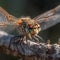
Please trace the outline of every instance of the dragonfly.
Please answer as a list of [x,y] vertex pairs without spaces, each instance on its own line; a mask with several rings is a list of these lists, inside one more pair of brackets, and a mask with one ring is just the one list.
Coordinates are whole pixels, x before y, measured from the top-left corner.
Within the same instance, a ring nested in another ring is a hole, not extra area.
[[[1,7],[0,7],[0,51],[5,53],[8,54],[12,54],[14,56],[21,57],[19,58],[23,57],[27,56],[25,55],[30,56],[36,54],[35,49],[31,47],[33,47],[33,45],[34,45],[34,48],[36,46],[37,52],[39,51],[37,50],[41,51],[37,48],[39,45],[40,48],[40,43],[37,47],[36,45],[33,44],[37,44],[35,43],[37,42],[33,43],[31,42],[34,40],[38,40],[42,41],[40,40],[44,41],[38,34],[42,31],[46,30],[51,27],[59,23],[60,23],[60,5],[55,8],[51,9],[51,10],[37,16],[33,18],[27,17],[29,16],[25,17],[22,17],[18,18],[10,14],[5,10]],[[26,39],[27,42],[28,38],[31,44],[31,46],[27,44],[23,43],[21,43],[21,39],[23,41],[24,40]],[[14,30],[16,30],[17,31],[17,34],[13,34],[16,33]],[[13,37],[10,36],[13,35]],[[21,44],[19,44],[20,41]],[[3,34],[3,37],[1,37],[2,36]],[[12,33],[13,31],[14,33]],[[11,42],[12,40],[12,44]],[[28,52],[29,50],[29,54]],[[9,35],[10,34],[12,35]],[[19,36],[16,36],[17,35]]]
[[[42,40],[43,42],[43,39],[37,34],[41,31],[46,30],[46,29],[55,25],[58,23],[60,23],[60,13],[59,15],[60,11],[60,4],[59,6],[49,11],[44,13],[44,14],[39,15],[31,19],[31,18],[27,16],[28,17],[22,17],[18,18],[10,14],[1,7],[0,8],[0,30],[4,31],[8,33],[10,33],[15,30],[17,30],[18,34],[16,35],[24,35],[22,36],[26,37],[26,42],[29,38],[31,40],[36,39],[34,40]],[[40,39],[38,39],[38,38],[39,38]]]

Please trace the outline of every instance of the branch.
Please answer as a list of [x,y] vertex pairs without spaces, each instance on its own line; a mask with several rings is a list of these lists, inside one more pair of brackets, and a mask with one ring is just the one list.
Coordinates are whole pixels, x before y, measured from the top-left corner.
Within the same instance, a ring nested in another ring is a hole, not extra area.
[[9,55],[10,54],[17,57],[30,56],[42,56],[40,55],[44,53],[44,49],[41,49],[41,47],[39,43],[33,42],[29,40],[28,39],[28,43],[25,41],[20,40],[24,37],[22,36],[17,36],[9,35],[9,34],[2,31],[0,31],[0,52],[2,52]]

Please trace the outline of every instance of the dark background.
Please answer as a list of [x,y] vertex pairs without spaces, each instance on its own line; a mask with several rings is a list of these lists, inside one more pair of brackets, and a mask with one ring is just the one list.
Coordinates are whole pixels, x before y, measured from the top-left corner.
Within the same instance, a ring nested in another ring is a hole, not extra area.
[[[30,16],[32,18],[47,11],[55,7],[60,4],[60,0],[0,0],[0,6],[1,6],[11,14],[17,17],[26,16]],[[60,24],[57,24],[57,25],[48,29],[44,31],[39,33],[45,40],[50,39],[51,39],[52,42],[57,42],[57,41],[60,36],[60,26],[59,28]],[[11,57],[13,58],[8,57],[8,59],[5,54],[4,56],[0,54],[0,56],[1,60],[6,60],[4,59],[8,60],[12,60],[16,58]]]
[[4,8],[11,14],[17,17],[24,16],[28,16],[26,15],[33,17],[34,17],[39,14],[53,8],[59,4],[60,2],[60,0],[0,0],[0,5]]

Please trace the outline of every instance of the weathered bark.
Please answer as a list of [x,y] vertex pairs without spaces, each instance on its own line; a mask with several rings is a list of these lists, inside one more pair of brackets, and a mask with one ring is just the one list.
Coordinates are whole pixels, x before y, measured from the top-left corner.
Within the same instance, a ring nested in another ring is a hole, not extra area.
[[28,45],[26,41],[21,41],[21,38],[23,38],[23,36],[16,36],[10,35],[2,31],[0,31],[0,52],[7,54],[10,54],[17,57],[22,58],[25,60],[31,60],[29,59],[34,60],[36,60],[41,59],[42,55],[43,57],[45,53],[44,54],[45,50],[44,52],[44,46],[43,49],[41,49],[42,47],[39,43],[33,42],[29,40],[28,41]]
[[[24,37],[22,36],[17,36],[9,35],[9,34],[2,31],[0,31],[0,51],[1,53],[5,53],[5,54],[14,56],[19,58],[23,60],[46,60],[44,59],[48,58],[49,55],[47,57],[46,50],[47,52],[45,45],[44,43],[40,44],[42,43],[39,43],[28,40],[28,43],[25,41],[20,40]],[[54,53],[53,49],[53,47],[51,51],[47,51],[50,52],[50,54],[53,54]],[[51,52],[52,52],[53,53],[51,53]]]

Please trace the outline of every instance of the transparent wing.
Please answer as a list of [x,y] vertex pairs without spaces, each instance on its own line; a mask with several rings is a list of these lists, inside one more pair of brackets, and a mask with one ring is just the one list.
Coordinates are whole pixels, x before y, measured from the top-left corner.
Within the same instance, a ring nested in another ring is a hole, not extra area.
[[[5,10],[0,7],[0,31],[4,31],[8,33],[13,33],[14,31],[17,28],[16,22],[15,22],[17,18],[7,13]],[[9,19],[7,18],[10,17]],[[9,20],[9,19],[11,19]],[[10,21],[10,20],[12,20]]]
[[60,5],[55,8],[45,13],[34,18],[33,19],[38,21],[38,22],[41,26],[41,30],[44,30],[57,24],[60,23]]

